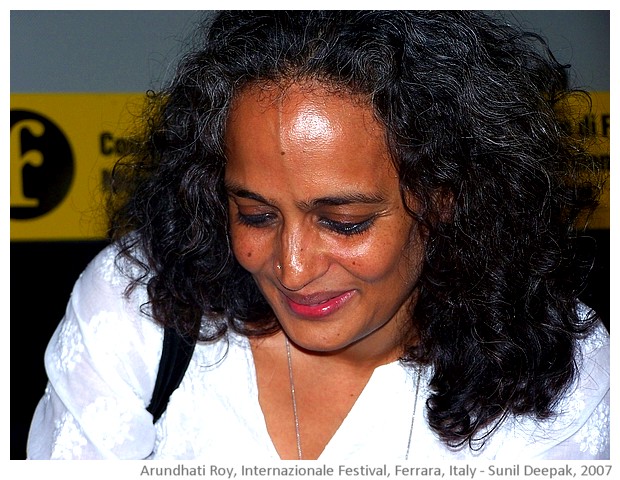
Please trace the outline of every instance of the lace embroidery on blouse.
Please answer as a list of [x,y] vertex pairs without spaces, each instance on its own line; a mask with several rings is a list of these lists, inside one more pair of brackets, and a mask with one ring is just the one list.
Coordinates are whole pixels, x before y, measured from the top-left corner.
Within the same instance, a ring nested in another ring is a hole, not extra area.
[[82,453],[82,448],[86,446],[87,441],[73,415],[66,411],[55,421],[54,440],[50,459],[67,459],[80,458]]
[[56,347],[57,355],[54,356],[56,369],[60,372],[71,372],[80,362],[84,347],[82,335],[76,322],[62,322],[59,334],[58,343]]
[[99,397],[93,402],[85,407],[82,413],[82,423],[94,426],[94,430],[98,432],[98,437],[102,440],[101,444],[105,449],[112,450],[131,438],[130,427],[132,424],[132,412],[127,410],[116,398],[110,397]]
[[609,427],[610,423],[610,410],[609,405],[605,403],[601,403],[596,408],[588,420],[575,436],[575,440],[579,443],[580,451],[589,453],[594,456],[605,450],[608,447],[610,439]]
[[[610,440],[610,407],[608,402],[602,401],[592,412],[589,418],[576,434],[574,438],[577,443],[578,441],[580,451],[595,456],[601,452],[608,448]],[[603,347],[607,341],[606,331],[601,327],[592,332],[583,342],[581,351],[584,356]],[[582,389],[574,392],[570,407],[577,411],[581,411],[587,407],[584,390]],[[582,381],[594,382],[596,380],[583,378]]]

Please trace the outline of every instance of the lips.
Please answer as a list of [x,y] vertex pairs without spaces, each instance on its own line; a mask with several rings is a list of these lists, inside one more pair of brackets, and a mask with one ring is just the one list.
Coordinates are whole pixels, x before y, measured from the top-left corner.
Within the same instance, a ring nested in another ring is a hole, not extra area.
[[338,310],[348,302],[354,296],[354,289],[348,291],[335,293],[333,292],[323,293],[305,296],[297,295],[283,294],[287,304],[292,312],[300,317],[313,318],[320,318],[329,316]]

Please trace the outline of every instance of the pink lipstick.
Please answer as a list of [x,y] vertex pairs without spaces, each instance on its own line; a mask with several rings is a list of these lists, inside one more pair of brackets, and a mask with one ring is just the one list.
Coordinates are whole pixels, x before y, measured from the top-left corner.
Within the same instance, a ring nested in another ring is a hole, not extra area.
[[354,290],[350,290],[345,292],[334,295],[333,293],[317,295],[303,296],[295,296],[294,300],[288,295],[284,295],[287,303],[292,312],[301,317],[312,318],[320,318],[328,316],[338,310],[347,302],[351,299],[354,294]]

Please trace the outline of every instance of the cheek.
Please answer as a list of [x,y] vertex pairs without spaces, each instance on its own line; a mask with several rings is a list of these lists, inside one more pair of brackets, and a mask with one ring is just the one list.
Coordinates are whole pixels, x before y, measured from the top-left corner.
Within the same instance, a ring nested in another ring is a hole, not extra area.
[[369,241],[359,245],[354,249],[339,252],[339,263],[346,266],[347,270],[356,277],[364,281],[372,283],[380,281],[393,274],[398,269],[398,265],[402,258],[400,254],[401,246],[383,241]]
[[349,272],[369,283],[373,283],[395,279],[400,281],[404,279],[415,280],[419,274],[424,254],[424,242],[414,226],[411,230],[394,232],[390,235],[382,235],[371,239],[356,246],[356,248],[339,252],[340,263],[345,266]]
[[251,235],[245,228],[233,227],[230,231],[231,244],[233,253],[240,265],[251,273],[256,273],[264,263],[266,255],[266,246],[260,241],[260,237],[256,235]]

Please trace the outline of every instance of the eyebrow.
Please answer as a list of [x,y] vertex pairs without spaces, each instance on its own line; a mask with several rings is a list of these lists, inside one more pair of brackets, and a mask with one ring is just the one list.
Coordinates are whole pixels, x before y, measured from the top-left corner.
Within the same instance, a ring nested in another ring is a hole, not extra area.
[[[306,201],[299,201],[295,203],[300,209],[309,210],[323,206],[336,206],[354,204],[381,204],[386,202],[385,197],[378,193],[344,192],[337,195],[322,197]],[[233,183],[226,183],[225,187],[229,194],[242,198],[254,200],[274,207],[277,202],[264,197],[256,192],[253,192]]]

